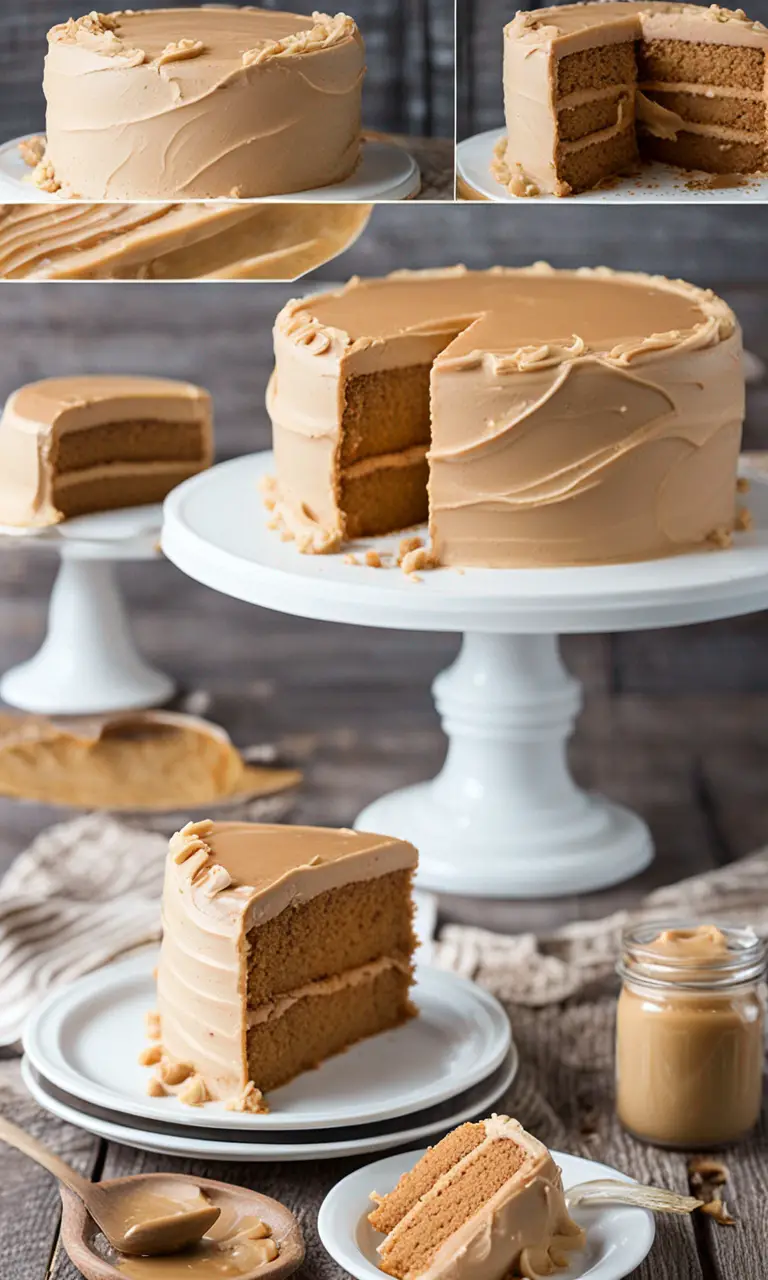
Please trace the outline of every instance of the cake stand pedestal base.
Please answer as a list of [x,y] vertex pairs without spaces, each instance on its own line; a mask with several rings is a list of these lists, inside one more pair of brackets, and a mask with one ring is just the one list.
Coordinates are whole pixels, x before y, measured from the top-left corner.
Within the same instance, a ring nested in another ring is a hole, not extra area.
[[555,635],[497,635],[468,633],[455,663],[437,678],[432,689],[449,745],[445,764],[435,779],[391,793],[370,804],[356,819],[357,829],[383,832],[411,840],[419,850],[418,885],[434,891],[500,897],[557,896],[602,888],[626,879],[644,869],[652,859],[652,841],[646,824],[628,810],[578,788],[568,769],[566,747],[582,702],[581,686],[564,668]]
[[60,566],[50,598],[46,637],[38,652],[30,659],[7,671],[0,681],[0,695],[6,703],[32,713],[48,715],[80,715],[135,709],[161,704],[173,696],[174,681],[145,663],[136,646],[115,574],[115,561],[156,558],[159,508],[137,508],[126,511],[79,518],[36,536],[23,537],[26,547],[54,549],[60,555]]

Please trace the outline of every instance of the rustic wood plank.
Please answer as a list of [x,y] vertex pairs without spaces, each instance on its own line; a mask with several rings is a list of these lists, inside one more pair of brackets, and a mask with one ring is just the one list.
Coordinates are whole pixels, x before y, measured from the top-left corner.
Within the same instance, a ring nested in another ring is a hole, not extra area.
[[[32,1161],[0,1143],[0,1163],[3,1171],[0,1180],[0,1272],[5,1280],[45,1280],[56,1247],[60,1214],[60,1201],[55,1180]],[[91,1176],[99,1158],[100,1141],[81,1131],[54,1119],[38,1108],[25,1094],[18,1076],[18,1063],[0,1059],[0,1111],[56,1151],[61,1157],[86,1176]],[[57,1273],[57,1280],[76,1280],[80,1273],[71,1268]]]

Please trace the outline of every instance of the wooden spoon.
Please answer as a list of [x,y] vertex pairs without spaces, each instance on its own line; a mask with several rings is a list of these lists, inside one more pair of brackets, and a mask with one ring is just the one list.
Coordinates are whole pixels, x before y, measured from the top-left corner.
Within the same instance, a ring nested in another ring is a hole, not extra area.
[[122,1254],[152,1256],[175,1253],[199,1241],[220,1216],[221,1209],[205,1200],[198,1187],[169,1175],[139,1175],[130,1179],[94,1184],[75,1171],[48,1148],[18,1127],[0,1116],[0,1139],[28,1156],[50,1172],[63,1184],[78,1196],[113,1248]]

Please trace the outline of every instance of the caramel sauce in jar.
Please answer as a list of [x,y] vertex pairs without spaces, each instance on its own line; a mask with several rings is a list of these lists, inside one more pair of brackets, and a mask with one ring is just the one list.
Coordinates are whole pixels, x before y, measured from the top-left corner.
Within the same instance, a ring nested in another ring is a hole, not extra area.
[[625,932],[619,972],[624,982],[618,1005],[616,1040],[616,1111],[623,1126],[637,1138],[662,1147],[694,1149],[712,1148],[743,1139],[759,1120],[762,1101],[765,1044],[766,954],[764,945],[750,929],[673,923],[640,925]]

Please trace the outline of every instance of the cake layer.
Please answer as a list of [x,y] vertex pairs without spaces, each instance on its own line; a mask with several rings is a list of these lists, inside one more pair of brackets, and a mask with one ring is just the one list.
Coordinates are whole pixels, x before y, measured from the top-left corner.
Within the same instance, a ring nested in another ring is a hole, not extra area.
[[[730,142],[768,145],[768,29],[737,11],[683,4],[610,0],[606,3],[575,4],[519,13],[504,30],[504,83],[507,138],[491,166],[496,177],[515,195],[570,194],[626,168],[629,148],[612,137],[603,95],[607,85],[624,86],[629,116],[641,136],[660,137],[665,146],[648,148],[649,157],[689,166],[693,155],[705,170],[724,171],[725,158],[735,169],[747,153],[723,147],[715,158],[707,147],[691,148],[685,135],[685,120],[697,120],[696,132]],[[755,136],[725,139],[717,128],[734,125],[739,113],[714,109],[690,117],[675,106],[655,105],[658,91],[682,84],[704,100],[717,101],[719,87],[727,94],[751,94],[756,110],[748,114]],[[586,140],[604,153],[574,167],[569,149],[576,140]],[[756,168],[755,155],[747,154],[747,172]],[[635,99],[634,88],[638,83],[642,91]],[[679,135],[679,153],[673,145]]]
[[[343,428],[339,465],[343,468],[370,457],[395,453],[413,446],[429,444],[430,435],[430,384],[431,362],[387,371],[377,371],[348,378],[344,383]],[[374,430],[369,429],[371,422],[375,424]]]
[[[333,960],[353,959],[365,946],[365,921],[350,918],[353,886],[382,883],[382,904],[388,903],[382,922],[370,927],[408,953],[373,958],[384,969],[395,969],[407,986],[410,981],[410,875],[418,859],[412,845],[390,838],[343,830],[239,823],[191,823],[170,842],[163,899],[163,940],[158,975],[158,1000],[163,1054],[168,1061],[190,1065],[202,1078],[212,1098],[238,1098],[251,1079],[247,1041],[260,1013],[274,1020],[275,1004],[314,982],[314,997],[324,994],[315,976],[323,970],[331,983],[344,976],[330,972]],[[342,896],[342,911],[352,935],[348,943],[321,934],[323,921],[339,923],[330,901],[336,891]],[[276,961],[282,955],[290,966],[291,992],[268,992],[269,981],[281,984]],[[286,1025],[301,1017],[306,1004],[293,999],[281,1011],[287,1013],[301,1003]],[[256,1006],[249,1010],[249,974]],[[397,887],[402,895],[400,909],[394,900]]]
[[22,526],[46,526],[82,512],[159,501],[180,480],[210,465],[213,448],[210,396],[198,386],[164,379],[123,376],[86,375],[43,380],[21,388],[9,397],[0,420],[0,523]]
[[84,199],[119,200],[266,196],[325,186],[346,179],[358,163],[364,48],[355,23],[344,14],[306,16],[254,8],[212,7],[143,10],[91,15],[54,26],[49,33],[43,85],[47,102],[47,148],[37,180],[49,190]]
[[[606,271],[556,272],[542,265],[521,271],[399,273],[382,280],[354,281],[341,291],[287,304],[274,326],[276,367],[267,397],[274,435],[277,482],[269,497],[274,523],[293,535],[302,551],[334,551],[368,511],[378,532],[401,525],[400,491],[374,457],[370,492],[360,492],[353,518],[339,458],[344,449],[344,385],[364,372],[407,369],[431,359],[431,441],[428,455],[430,526],[433,548],[443,564],[498,567],[596,563],[660,556],[705,545],[710,537],[734,526],[736,469],[744,402],[739,330],[724,302],[685,283]],[[380,439],[380,423],[374,412],[356,422],[357,439],[364,432]],[[418,471],[402,468],[400,486],[410,483],[414,514],[418,506]]]
[[428,491],[429,469],[426,454],[426,446],[417,446],[412,449],[383,459],[371,459],[357,465],[360,469],[349,468],[341,474],[338,502],[342,517],[343,537],[353,539],[405,530],[424,522],[428,516]]
[[64,204],[56,206],[14,205],[0,206],[0,278],[43,280],[72,279],[292,279],[332,258],[348,246],[368,220],[371,207],[364,204],[296,203],[275,205],[167,204]]
[[303,983],[316,981],[369,963],[382,955],[407,961],[415,945],[412,927],[411,888],[411,870],[402,870],[327,890],[262,923],[248,941],[248,1002],[252,1008],[266,1000],[296,988]]
[[584,1245],[584,1233],[568,1216],[560,1174],[546,1147],[506,1116],[494,1116],[475,1126],[466,1126],[449,1135],[414,1166],[389,1197],[372,1196],[380,1204],[370,1217],[374,1224],[403,1210],[378,1249],[381,1269],[399,1280],[466,1280],[479,1273],[486,1280],[502,1280],[511,1275],[544,1276],[568,1265],[568,1253]]
[[562,179],[574,193],[592,188],[605,179],[621,172],[627,172],[637,165],[639,157],[636,135],[631,122],[622,123],[620,117],[618,122],[575,143],[566,141],[560,144],[557,149],[558,171]]
[[262,1092],[276,1088],[363,1039],[401,1025],[415,1014],[409,999],[410,970],[384,960],[299,990],[272,1005],[256,1009],[250,1014],[247,1035],[247,1053],[250,1078]]

